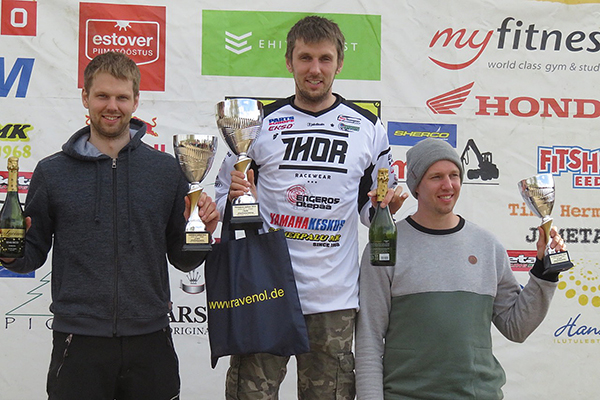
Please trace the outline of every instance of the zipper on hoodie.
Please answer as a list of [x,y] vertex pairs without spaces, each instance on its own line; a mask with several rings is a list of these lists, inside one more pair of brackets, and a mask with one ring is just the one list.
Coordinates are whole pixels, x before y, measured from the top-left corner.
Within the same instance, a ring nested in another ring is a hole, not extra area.
[[114,304],[113,327],[113,336],[116,336],[117,332],[118,299],[118,242],[117,223],[118,219],[117,202],[117,157],[112,160],[112,170],[113,192],[113,225],[114,229],[113,231],[114,237],[113,237],[115,245],[114,248],[115,249],[114,256]]

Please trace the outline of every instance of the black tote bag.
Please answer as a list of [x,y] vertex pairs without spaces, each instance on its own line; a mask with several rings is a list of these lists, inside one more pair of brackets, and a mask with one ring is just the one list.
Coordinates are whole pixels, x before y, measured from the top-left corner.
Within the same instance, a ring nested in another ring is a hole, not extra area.
[[235,232],[229,231],[227,211],[222,228],[221,242],[213,245],[212,250],[206,259],[205,268],[206,292],[208,304],[208,326],[212,369],[216,366],[219,356],[264,353],[285,356],[304,353],[310,351],[306,326],[300,305],[286,240],[282,230],[259,234],[255,231],[247,230],[245,238],[235,239]]

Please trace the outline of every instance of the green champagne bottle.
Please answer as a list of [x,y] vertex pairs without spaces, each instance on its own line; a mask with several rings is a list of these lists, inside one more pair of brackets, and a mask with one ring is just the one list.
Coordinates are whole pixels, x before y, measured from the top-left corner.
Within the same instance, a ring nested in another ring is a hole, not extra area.
[[7,194],[4,203],[0,212],[0,258],[18,258],[23,257],[25,242],[25,234],[26,230],[25,219],[18,195],[18,157],[9,157],[8,162],[8,177]]
[[375,266],[395,266],[396,258],[397,228],[390,212],[389,207],[381,208],[380,204],[383,200],[388,190],[388,183],[389,177],[387,168],[382,168],[378,170],[377,183],[377,206],[369,228],[370,258],[371,264]]

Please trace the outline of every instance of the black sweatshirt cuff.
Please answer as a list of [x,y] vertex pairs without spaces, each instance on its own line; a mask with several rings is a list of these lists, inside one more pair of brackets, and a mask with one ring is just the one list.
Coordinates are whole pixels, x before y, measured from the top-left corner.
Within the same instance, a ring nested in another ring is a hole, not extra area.
[[556,272],[544,274],[545,268],[542,260],[536,258],[535,264],[530,271],[533,275],[540,279],[551,282],[558,282],[560,272]]

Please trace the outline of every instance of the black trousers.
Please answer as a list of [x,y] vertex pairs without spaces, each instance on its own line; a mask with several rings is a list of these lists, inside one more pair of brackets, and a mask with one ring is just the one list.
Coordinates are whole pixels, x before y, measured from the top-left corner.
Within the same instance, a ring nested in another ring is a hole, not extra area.
[[166,328],[160,331],[146,335],[117,337],[100,337],[76,335],[53,331],[53,348],[47,382],[47,390],[50,400],[170,400],[179,399],[180,384],[178,359],[173,346],[170,328]]

